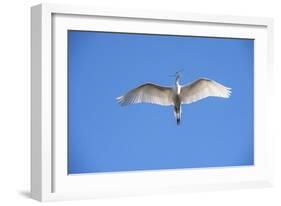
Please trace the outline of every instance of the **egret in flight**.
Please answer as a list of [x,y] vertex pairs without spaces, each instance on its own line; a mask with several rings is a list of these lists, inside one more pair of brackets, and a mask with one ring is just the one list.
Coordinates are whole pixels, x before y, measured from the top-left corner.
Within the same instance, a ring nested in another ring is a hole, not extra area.
[[176,120],[178,126],[180,123],[182,110],[181,107],[182,104],[189,104],[200,100],[204,98],[212,96],[214,97],[229,98],[231,94],[231,88],[226,87],[216,81],[205,78],[200,78],[187,85],[180,85],[180,72],[177,72],[175,76],[175,85],[172,87],[161,86],[153,83],[146,83],[139,86],[131,90],[124,95],[117,98],[118,103],[122,106],[125,106],[131,104],[144,103],[148,103],[155,104],[163,106],[174,106],[174,113]]

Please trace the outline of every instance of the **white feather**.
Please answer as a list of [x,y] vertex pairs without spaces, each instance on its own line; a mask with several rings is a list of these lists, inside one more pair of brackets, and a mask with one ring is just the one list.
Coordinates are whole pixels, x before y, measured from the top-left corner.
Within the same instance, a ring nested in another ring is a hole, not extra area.
[[165,106],[173,105],[172,92],[172,88],[170,87],[166,87],[150,83],[146,83],[130,91],[123,96],[117,98],[117,101],[123,106],[131,104],[142,103],[150,103]]
[[231,88],[226,87],[219,83],[215,81],[204,78],[200,78],[192,83],[181,88],[181,92],[180,94],[182,103],[185,104],[189,104],[197,101],[210,96],[225,98],[229,98],[231,94]]

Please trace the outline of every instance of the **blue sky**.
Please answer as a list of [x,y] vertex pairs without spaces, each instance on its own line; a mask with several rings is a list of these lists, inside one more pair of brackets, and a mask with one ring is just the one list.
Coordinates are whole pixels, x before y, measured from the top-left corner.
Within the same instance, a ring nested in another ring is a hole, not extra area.
[[[180,36],[129,34],[97,32],[69,31],[68,36],[68,82],[69,105],[68,152],[68,174],[145,170],[170,169],[254,165],[253,94],[254,41],[245,39],[211,38]],[[122,107],[116,103],[116,97],[121,96],[129,90],[146,82],[152,82],[162,85],[173,86],[175,79],[169,76],[184,68],[181,83],[185,84],[201,77],[212,79],[232,88],[232,96],[228,99],[210,97],[192,104],[183,106],[183,111],[181,125],[177,127],[172,108],[149,104],[139,104]]]

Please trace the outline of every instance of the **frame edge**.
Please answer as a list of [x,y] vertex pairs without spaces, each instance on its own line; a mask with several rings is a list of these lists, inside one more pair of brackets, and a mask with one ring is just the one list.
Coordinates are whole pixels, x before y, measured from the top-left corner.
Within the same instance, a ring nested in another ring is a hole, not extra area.
[[42,130],[42,118],[41,113],[42,109],[41,104],[41,94],[42,96],[41,87],[42,78],[41,80],[42,47],[42,5],[37,5],[32,7],[31,8],[31,179],[31,198],[42,201],[42,138],[41,134]]

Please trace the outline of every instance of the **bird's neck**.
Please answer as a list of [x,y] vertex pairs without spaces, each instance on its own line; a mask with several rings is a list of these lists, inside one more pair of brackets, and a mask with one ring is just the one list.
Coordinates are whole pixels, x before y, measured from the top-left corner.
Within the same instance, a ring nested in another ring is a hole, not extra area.
[[175,86],[178,87],[180,86],[180,82],[178,78],[175,83]]
[[181,87],[179,81],[180,80],[176,80],[175,85],[175,87],[178,95],[180,93],[180,89]]

